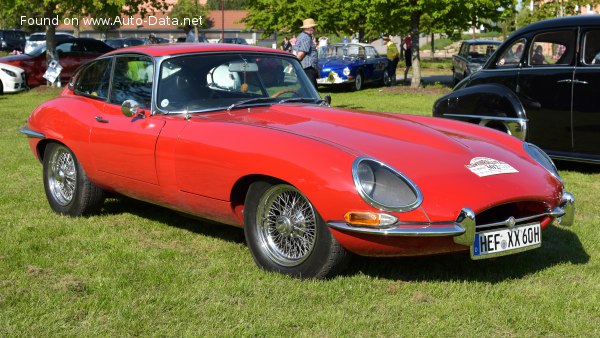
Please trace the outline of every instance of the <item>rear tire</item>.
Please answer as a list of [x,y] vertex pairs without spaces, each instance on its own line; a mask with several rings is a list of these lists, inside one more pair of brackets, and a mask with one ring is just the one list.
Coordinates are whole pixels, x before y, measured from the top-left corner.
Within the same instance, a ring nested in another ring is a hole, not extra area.
[[50,143],[46,148],[44,152],[43,165],[43,173],[44,187],[49,204],[54,211],[59,214],[71,216],[79,216],[93,213],[99,209],[104,200],[104,194],[103,190],[95,186],[87,177],[85,172],[71,150],[62,144],[54,143]]
[[390,76],[388,71],[386,70],[384,70],[383,77],[382,81],[384,86],[391,86],[392,84],[392,78]]
[[273,271],[301,278],[316,278],[320,279],[330,277],[336,274],[344,268],[349,259],[349,254],[337,241],[310,202],[299,190],[289,184],[273,184],[266,182],[255,182],[250,186],[246,199],[244,210],[244,231],[247,243],[254,260],[259,267],[269,271]]
[[361,72],[358,72],[353,85],[353,90],[355,91],[359,91],[362,89],[363,85],[363,77]]

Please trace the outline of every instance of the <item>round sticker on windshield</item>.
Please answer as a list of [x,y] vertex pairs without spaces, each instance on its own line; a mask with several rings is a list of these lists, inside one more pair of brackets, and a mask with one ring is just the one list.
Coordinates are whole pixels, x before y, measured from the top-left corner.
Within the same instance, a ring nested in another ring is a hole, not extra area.
[[167,99],[163,99],[161,102],[161,107],[163,107],[163,108],[169,105],[169,100]]

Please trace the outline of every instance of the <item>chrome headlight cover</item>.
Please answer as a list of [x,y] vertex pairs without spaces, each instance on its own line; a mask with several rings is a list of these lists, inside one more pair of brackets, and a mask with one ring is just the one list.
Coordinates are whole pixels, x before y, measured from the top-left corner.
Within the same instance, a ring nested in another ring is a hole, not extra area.
[[343,75],[347,76],[351,74],[349,73],[351,73],[349,68],[347,67],[346,66],[343,70]]
[[423,200],[422,194],[419,188],[406,176],[397,170],[382,162],[368,157],[359,157],[354,162],[352,168],[352,174],[356,189],[361,197],[370,205],[378,209],[393,212],[405,212],[413,210],[420,206]]
[[530,143],[523,143],[523,148],[527,154],[531,157],[542,166],[562,183],[564,183],[554,163],[551,159],[542,149],[535,145]]

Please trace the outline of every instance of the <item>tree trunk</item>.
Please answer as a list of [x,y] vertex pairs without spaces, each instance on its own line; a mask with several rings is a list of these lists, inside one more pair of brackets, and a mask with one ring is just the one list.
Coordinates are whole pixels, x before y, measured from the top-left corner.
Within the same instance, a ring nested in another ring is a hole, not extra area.
[[[47,67],[54,60],[58,61],[59,59],[56,49],[56,37],[55,39],[56,26],[52,25],[46,26],[46,55]],[[46,9],[46,17],[52,18],[54,7],[51,6]],[[47,82],[48,86],[54,86],[60,83],[59,77],[54,83]]]
[[413,70],[412,73],[411,88],[423,88],[422,81],[419,50],[419,28],[421,15],[421,11],[414,11],[411,15],[411,25],[410,34],[412,46],[412,66]]

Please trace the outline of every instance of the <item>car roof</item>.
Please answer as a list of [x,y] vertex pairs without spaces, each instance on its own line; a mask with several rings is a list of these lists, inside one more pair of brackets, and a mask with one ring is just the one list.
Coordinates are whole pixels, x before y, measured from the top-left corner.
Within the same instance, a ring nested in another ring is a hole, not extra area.
[[585,14],[583,15],[577,15],[573,16],[550,19],[537,22],[524,27],[520,29],[511,35],[511,38],[516,35],[520,35],[527,32],[541,29],[556,28],[561,28],[579,26],[581,25],[586,26],[596,26],[600,25],[600,14]]
[[203,52],[256,52],[289,55],[291,54],[287,52],[270,48],[247,45],[229,44],[214,43],[209,44],[203,43],[179,43],[175,44],[145,45],[129,47],[117,50],[106,54],[107,55],[137,53],[147,54],[154,57],[185,54]]

